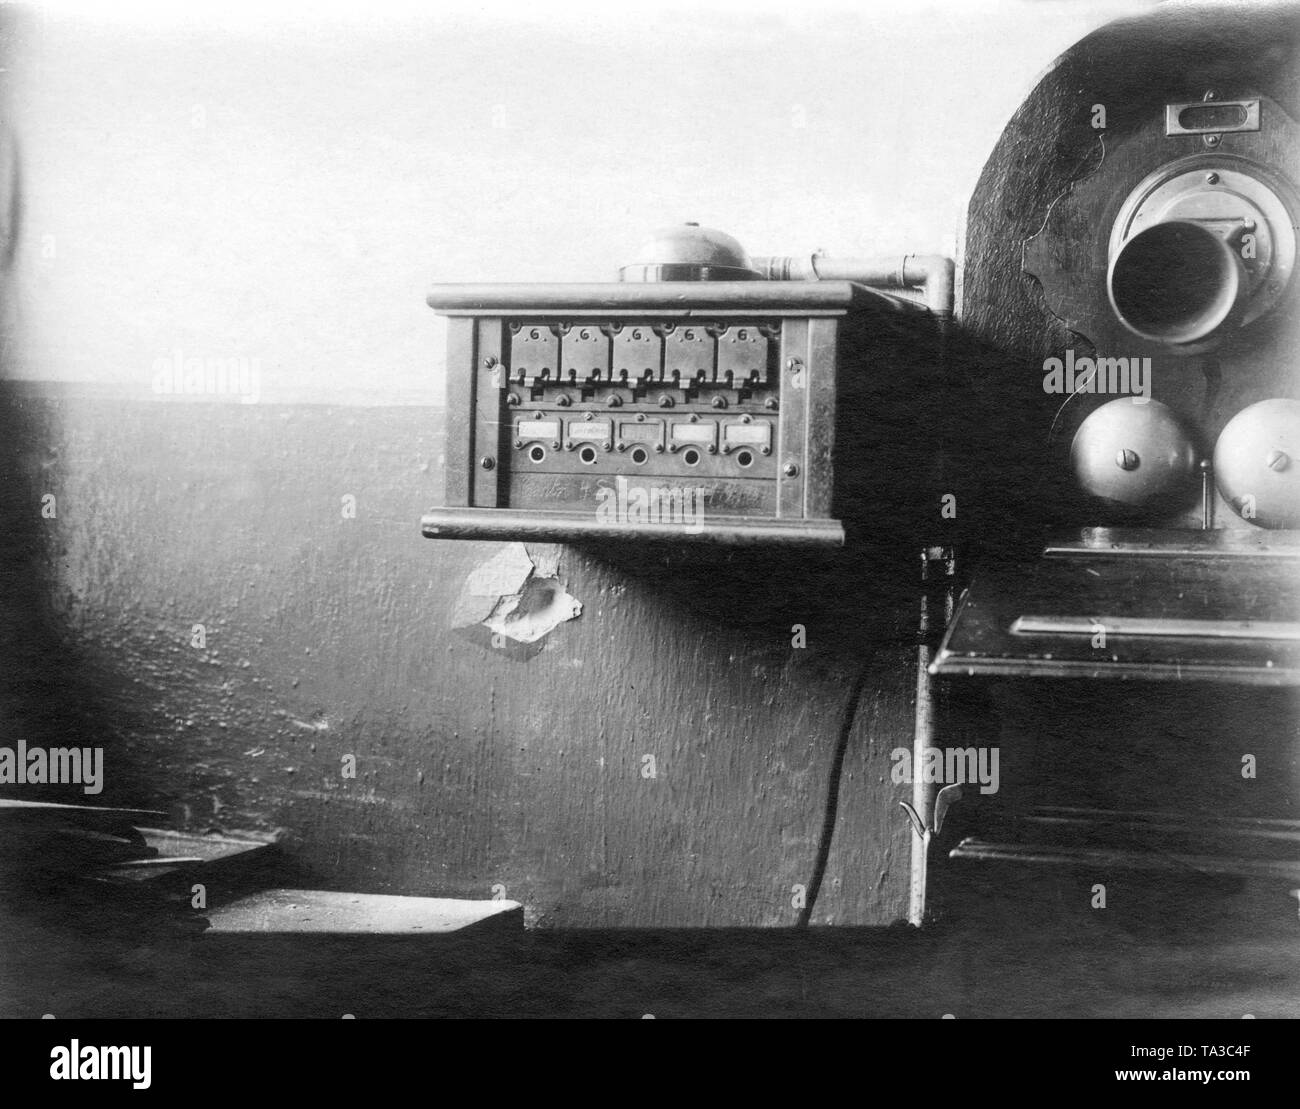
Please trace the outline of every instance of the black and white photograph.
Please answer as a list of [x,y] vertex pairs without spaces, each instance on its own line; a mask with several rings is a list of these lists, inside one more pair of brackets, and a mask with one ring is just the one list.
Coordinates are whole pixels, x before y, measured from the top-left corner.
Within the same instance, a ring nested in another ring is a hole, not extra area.
[[[1264,1025],[1300,1012],[1300,0],[652,0],[107,3],[34,0],[0,4],[0,997],[4,1067],[48,1092],[175,1091],[228,1082],[187,1055],[198,1036],[225,1059],[307,1020],[322,1055],[385,1037],[411,1047],[384,1080],[398,1082],[455,1022],[675,1020],[862,1020],[924,1080],[920,1043],[947,1044],[1029,1088],[1031,1063],[1079,1091],[1241,1086],[1288,1070]],[[644,1025],[618,1051],[665,1051],[668,1038]],[[758,1076],[766,1049],[755,1042],[739,1066]]]

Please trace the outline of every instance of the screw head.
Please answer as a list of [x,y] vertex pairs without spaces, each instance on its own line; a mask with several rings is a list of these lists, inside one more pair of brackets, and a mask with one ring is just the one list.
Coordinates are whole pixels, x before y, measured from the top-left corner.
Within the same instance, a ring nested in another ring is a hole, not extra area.
[[571,400],[569,396],[563,394],[558,397],[556,402],[559,407],[569,407],[571,404]]
[[716,396],[711,400],[712,407],[720,409],[726,407],[726,399],[720,396]]
[[1210,172],[1206,174],[1205,179],[1206,183],[1212,185],[1218,184],[1220,180],[1219,174],[1215,172]]
[[607,403],[609,407],[620,407],[623,403],[622,398],[616,395],[611,395],[608,399]]
[[480,464],[483,469],[489,471],[495,468],[496,463],[494,458],[485,455],[481,460]]
[[673,407],[674,403],[673,399],[668,396],[664,395],[659,397],[658,402],[659,407],[664,408],[669,408]]
[[1125,471],[1132,471],[1137,469],[1140,464],[1140,459],[1138,455],[1134,450],[1127,448],[1122,448],[1117,452],[1115,460],[1118,467]]
[[1269,451],[1266,460],[1266,465],[1272,470],[1276,472],[1282,472],[1289,468],[1291,460],[1288,454],[1280,449],[1276,448]]
[[788,477],[793,477],[797,475],[798,471],[797,465],[793,463],[786,463],[783,468],[784,475]]
[[769,397],[764,402],[764,407],[769,410],[777,410],[778,404],[776,398]]
[[1214,147],[1220,144],[1221,138],[1219,135],[1215,134],[1205,135],[1204,139],[1205,145],[1209,147]]
[[498,363],[496,356],[487,356],[484,361],[485,368],[489,369],[494,368]]
[[511,393],[507,395],[507,406],[519,406],[521,402],[520,398],[517,394]]

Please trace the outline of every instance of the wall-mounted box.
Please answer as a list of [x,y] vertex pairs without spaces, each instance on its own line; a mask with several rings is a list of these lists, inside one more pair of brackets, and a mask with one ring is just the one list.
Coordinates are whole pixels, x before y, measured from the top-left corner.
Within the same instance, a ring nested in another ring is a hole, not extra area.
[[844,281],[695,281],[556,285],[446,285],[433,289],[427,303],[448,318],[446,500],[421,520],[426,537],[562,541],[668,539],[673,541],[837,547],[845,541],[836,507],[836,428],[844,375],[889,371],[888,355],[909,328],[932,333],[933,319],[914,304]]

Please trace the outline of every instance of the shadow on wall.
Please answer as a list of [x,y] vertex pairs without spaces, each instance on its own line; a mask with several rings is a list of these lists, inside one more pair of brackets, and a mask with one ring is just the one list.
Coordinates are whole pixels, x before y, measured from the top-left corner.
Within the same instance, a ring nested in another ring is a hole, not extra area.
[[[62,557],[67,505],[60,502],[57,450],[48,408],[32,404],[25,390],[6,380],[14,336],[7,320],[0,350],[0,520],[0,666],[6,677],[0,689],[0,745],[13,753],[0,782],[1,794],[27,800],[101,804],[108,800],[125,805],[144,803],[151,797],[147,784],[135,781],[115,748],[114,734],[133,725],[125,700],[104,695],[114,677],[93,672],[54,605],[56,569]],[[21,232],[23,208],[19,151],[11,131],[0,129],[0,280],[8,283]],[[51,782],[51,748],[103,749],[98,759],[86,752],[76,782]],[[103,766],[111,761],[115,787],[106,794]]]

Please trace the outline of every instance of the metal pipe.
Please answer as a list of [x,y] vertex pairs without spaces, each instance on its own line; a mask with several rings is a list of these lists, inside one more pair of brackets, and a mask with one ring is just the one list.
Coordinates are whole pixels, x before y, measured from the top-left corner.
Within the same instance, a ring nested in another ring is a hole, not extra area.
[[922,289],[925,305],[940,319],[949,320],[953,315],[955,263],[943,255],[909,255],[835,259],[820,251],[806,257],[774,256],[753,258],[754,268],[767,280],[847,281],[877,288]]

